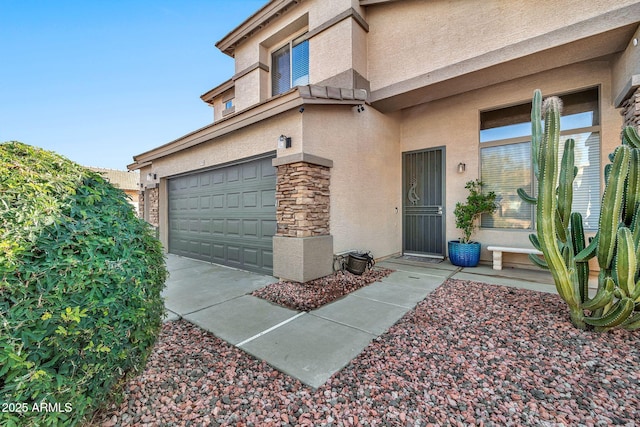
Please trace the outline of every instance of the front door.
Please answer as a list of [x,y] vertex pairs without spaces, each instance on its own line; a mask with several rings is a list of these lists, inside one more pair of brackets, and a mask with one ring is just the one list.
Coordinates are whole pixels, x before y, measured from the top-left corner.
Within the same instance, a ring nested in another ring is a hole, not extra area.
[[445,151],[444,147],[403,153],[403,254],[445,258],[445,214],[444,210],[445,194]]

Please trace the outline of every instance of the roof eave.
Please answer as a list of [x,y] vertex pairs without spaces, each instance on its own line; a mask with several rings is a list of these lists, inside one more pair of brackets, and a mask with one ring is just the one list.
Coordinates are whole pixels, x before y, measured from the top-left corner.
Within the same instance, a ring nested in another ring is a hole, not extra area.
[[213,104],[213,98],[217,96],[234,87],[235,83],[232,78],[217,86],[201,95],[200,98],[205,102],[209,104]]
[[236,46],[267,25],[274,19],[277,18],[292,7],[304,0],[272,0],[248,18],[242,23],[215,44],[218,49],[233,58]]

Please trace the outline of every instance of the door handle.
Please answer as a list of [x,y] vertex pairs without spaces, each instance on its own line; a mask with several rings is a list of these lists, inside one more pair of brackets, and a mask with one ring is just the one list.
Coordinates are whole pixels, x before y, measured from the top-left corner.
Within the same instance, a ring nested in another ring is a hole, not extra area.
[[442,206],[438,206],[438,212],[437,210],[438,215],[442,215],[443,214],[443,210]]

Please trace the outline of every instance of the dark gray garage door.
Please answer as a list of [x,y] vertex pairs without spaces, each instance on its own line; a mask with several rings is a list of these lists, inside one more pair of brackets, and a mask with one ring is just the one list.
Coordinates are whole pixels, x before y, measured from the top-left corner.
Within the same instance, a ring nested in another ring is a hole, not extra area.
[[208,261],[266,274],[272,274],[273,263],[272,238],[276,231],[275,204],[276,170],[271,164],[271,158],[263,158],[216,169],[170,179],[169,184],[169,252],[175,254]]

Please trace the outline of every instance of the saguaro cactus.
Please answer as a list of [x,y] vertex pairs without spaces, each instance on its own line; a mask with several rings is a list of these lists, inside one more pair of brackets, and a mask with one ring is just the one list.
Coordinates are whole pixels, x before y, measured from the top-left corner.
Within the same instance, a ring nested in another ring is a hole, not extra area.
[[[538,183],[537,198],[531,197],[522,189],[518,190],[520,197],[527,202],[536,205],[536,234],[531,234],[530,239],[533,245],[545,255],[543,260],[534,255],[529,256],[536,265],[550,270],[559,294],[569,307],[571,321],[577,328],[586,329],[594,328],[601,331],[619,327],[631,330],[640,328],[640,273],[638,260],[640,256],[640,137],[633,127],[626,127],[622,134],[622,143],[609,157],[611,163],[605,167],[605,184],[598,230],[594,238],[586,245],[581,214],[571,211],[573,199],[573,182],[578,171],[574,164],[574,142],[571,138],[566,141],[562,157],[559,163],[561,101],[555,97],[547,98],[543,105],[541,92],[537,89],[534,93],[532,112],[532,155],[534,170]],[[600,269],[597,292],[593,298],[588,298],[588,260],[596,256]],[[540,122],[544,114],[544,133]]]

